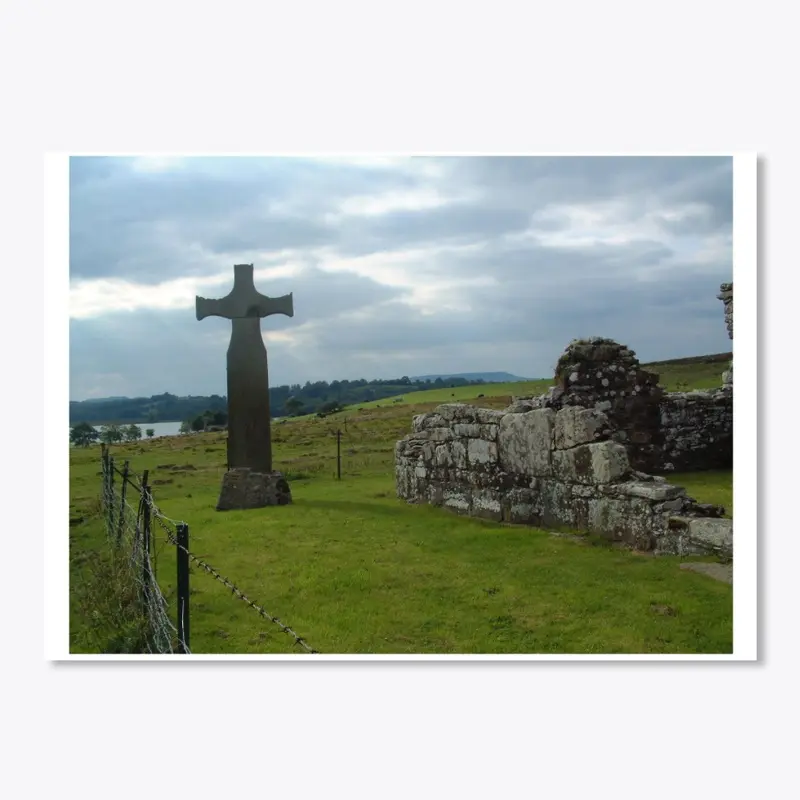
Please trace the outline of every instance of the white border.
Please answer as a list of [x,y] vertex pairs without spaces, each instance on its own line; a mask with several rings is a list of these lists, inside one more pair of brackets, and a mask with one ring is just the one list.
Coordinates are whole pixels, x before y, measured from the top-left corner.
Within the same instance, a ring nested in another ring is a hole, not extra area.
[[[182,663],[228,661],[380,661],[398,662],[461,661],[489,662],[502,661],[622,661],[645,662],[690,661],[745,661],[757,659],[757,508],[755,494],[746,489],[756,484],[757,431],[747,420],[756,418],[757,205],[755,153],[734,155],[734,250],[733,281],[739,290],[736,308],[736,330],[740,332],[735,354],[734,384],[735,388],[734,459],[735,528],[744,532],[738,539],[735,534],[734,587],[734,650],[732,654],[594,655],[498,654],[420,655],[254,654],[203,654],[183,656],[79,655],[69,654],[69,587],[67,519],[68,484],[58,484],[57,500],[46,507],[45,658],[60,661],[178,661]],[[59,442],[68,426],[68,396],[58,389],[69,386],[68,359],[69,239],[69,155],[142,155],[162,157],[178,157],[191,155],[240,156],[244,154],[217,152],[100,153],[75,151],[68,154],[48,154],[45,158],[45,210],[46,324],[56,327],[47,334],[50,349],[45,361],[49,385],[48,398],[62,401],[55,414],[46,416],[46,435],[48,441]],[[657,152],[637,153],[579,152],[501,153],[507,155],[554,156],[646,156],[731,155],[727,153],[690,152]],[[298,153],[246,153],[246,157],[280,155],[339,157],[358,156],[364,153]],[[499,152],[419,152],[412,155],[495,155]],[[384,157],[404,156],[410,153],[369,153]],[[720,307],[720,325],[725,324]]]

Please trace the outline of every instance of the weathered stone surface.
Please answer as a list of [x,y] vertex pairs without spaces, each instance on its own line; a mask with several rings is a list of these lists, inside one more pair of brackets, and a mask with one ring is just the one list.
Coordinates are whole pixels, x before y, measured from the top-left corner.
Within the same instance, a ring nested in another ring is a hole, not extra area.
[[467,450],[464,442],[460,440],[452,440],[452,441],[436,445],[435,453],[435,465],[442,467],[464,469],[467,465]]
[[475,411],[476,421],[482,424],[486,424],[499,425],[500,421],[506,412],[504,411],[492,409],[476,408]]
[[433,428],[443,427],[447,425],[447,421],[440,415],[434,412],[429,414],[416,415],[413,419],[413,430],[418,431],[427,430]]
[[538,501],[538,495],[535,490],[522,488],[513,488],[502,495],[501,503],[504,521],[519,524],[538,524],[540,520],[540,505]]
[[607,416],[603,413],[594,409],[586,409],[573,406],[561,409],[556,415],[554,430],[554,445],[556,449],[565,449],[592,442],[599,438],[603,430],[608,428],[609,422]]
[[587,528],[591,532],[645,551],[653,549],[654,539],[655,518],[651,504],[644,500],[625,498],[602,497],[589,501],[589,516]]
[[481,490],[472,490],[472,498],[471,515],[482,518],[497,521],[502,520],[501,495],[499,492],[486,489]]
[[456,437],[486,439],[484,440],[495,441],[498,434],[498,424],[467,423],[453,423],[452,430]]
[[619,494],[634,497],[639,497],[655,501],[667,500],[683,496],[685,496],[685,490],[681,487],[659,482],[649,482],[631,481],[626,483],[620,484],[618,488]]
[[568,450],[557,450],[552,453],[553,475],[565,481],[587,484],[607,484],[623,477],[631,471],[626,449],[623,445],[608,441],[576,446]]
[[471,423],[478,422],[478,409],[474,406],[468,404],[458,403],[450,403],[448,404],[443,404],[435,408],[433,413],[439,415],[448,422],[454,422]]
[[659,403],[661,425],[663,433],[663,468],[667,471],[690,471],[708,469],[730,468],[732,464],[733,416],[733,402],[732,393],[721,389],[716,390],[666,394]]
[[227,471],[223,477],[221,490],[216,508],[222,510],[246,509],[263,507],[273,505],[285,505],[292,502],[291,492],[288,483],[282,473],[278,472],[261,473],[253,471],[248,468],[235,468]]
[[731,519],[694,518],[689,521],[688,536],[688,543],[702,552],[714,551],[723,556],[732,557],[733,541],[733,524]]
[[469,439],[467,442],[467,460],[470,465],[481,465],[498,463],[498,446],[493,442],[480,439]]
[[499,426],[498,441],[499,463],[504,470],[534,477],[551,475],[552,471],[551,461],[553,428],[555,413],[550,409],[541,409],[519,414],[509,414],[503,417]]
[[[729,338],[733,340],[733,283],[723,283],[720,287],[720,292],[717,296],[724,304],[725,320],[728,332]],[[722,378],[723,388],[731,392],[733,388],[733,362],[731,361],[729,365],[729,369],[723,373]]]
[[729,519],[690,516],[684,515],[668,516],[666,532],[659,540],[658,552],[680,555],[705,554],[711,553],[727,558],[733,558],[733,522]]
[[468,488],[455,488],[449,487],[442,490],[442,505],[454,511],[467,514],[470,510],[472,494],[472,490]]

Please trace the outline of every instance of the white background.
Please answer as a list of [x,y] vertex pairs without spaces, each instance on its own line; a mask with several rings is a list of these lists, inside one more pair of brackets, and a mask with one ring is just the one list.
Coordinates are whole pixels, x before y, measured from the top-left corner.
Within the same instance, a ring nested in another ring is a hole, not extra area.
[[[792,785],[796,707],[797,602],[791,593],[798,555],[793,503],[795,373],[793,283],[798,263],[795,188],[798,177],[794,24],[777,3],[436,3],[192,4],[162,2],[49,4],[28,0],[0,4],[0,60],[3,106],[0,206],[6,304],[2,318],[5,361],[3,486],[4,730],[10,735],[4,779],[13,796],[158,797],[179,792],[199,796],[487,797],[497,795],[659,797],[744,796]],[[37,577],[54,530],[66,520],[68,352],[66,226],[43,242],[43,153],[48,152],[151,152],[490,152],[693,153],[758,152],[761,157],[758,282],[737,262],[735,283],[748,282],[748,298],[737,296],[737,367],[737,438],[743,416],[753,448],[736,453],[737,537],[759,537],[759,663],[279,663],[47,663],[40,628],[64,616]]]

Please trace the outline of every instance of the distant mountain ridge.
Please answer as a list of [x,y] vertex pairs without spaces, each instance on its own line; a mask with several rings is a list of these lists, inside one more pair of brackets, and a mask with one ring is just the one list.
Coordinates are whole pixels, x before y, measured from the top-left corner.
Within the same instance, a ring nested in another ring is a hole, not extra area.
[[443,380],[455,378],[461,378],[466,380],[475,381],[481,380],[488,383],[496,383],[517,382],[530,380],[529,378],[517,376],[507,372],[473,372],[469,373],[458,373],[436,374],[418,376],[414,376],[410,379],[416,381],[435,380],[439,378]]

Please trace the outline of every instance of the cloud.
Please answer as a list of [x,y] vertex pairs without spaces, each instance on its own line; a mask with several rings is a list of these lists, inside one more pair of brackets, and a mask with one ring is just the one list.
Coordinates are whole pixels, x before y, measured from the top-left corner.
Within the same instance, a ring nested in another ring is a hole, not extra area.
[[224,367],[230,323],[213,317],[198,323],[194,316],[194,296],[221,297],[231,289],[234,263],[255,263],[257,289],[270,297],[293,292],[295,316],[262,320],[273,382],[504,369],[533,377],[546,375],[568,340],[581,335],[612,335],[653,360],[729,349],[717,288],[732,275],[732,160],[728,158],[573,158],[445,157],[205,158],[161,157],[72,159],[70,177],[71,395],[224,393]]

